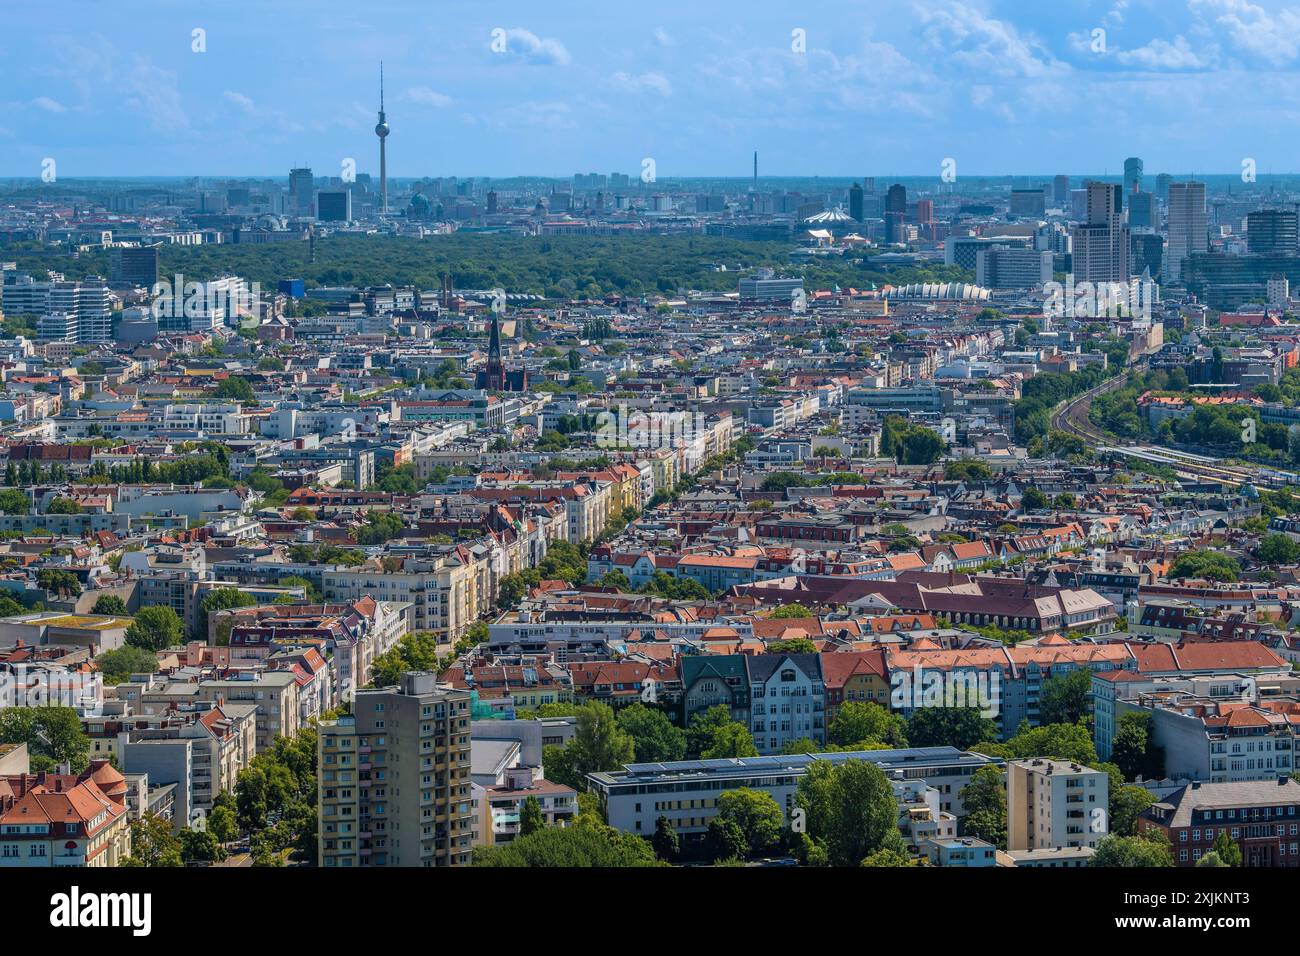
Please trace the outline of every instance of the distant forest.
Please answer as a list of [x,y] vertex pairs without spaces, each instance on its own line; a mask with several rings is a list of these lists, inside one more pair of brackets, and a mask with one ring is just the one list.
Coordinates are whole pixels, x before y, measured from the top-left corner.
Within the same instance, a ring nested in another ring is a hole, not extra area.
[[[271,291],[279,279],[303,278],[308,286],[395,284],[437,289],[442,273],[449,272],[455,289],[502,288],[511,293],[537,294],[554,299],[624,295],[673,294],[683,290],[736,291],[738,278],[758,267],[768,266],[785,275],[802,275],[809,290],[932,281],[974,281],[972,272],[955,266],[898,267],[874,265],[872,254],[859,259],[826,258],[792,261],[790,241],[744,241],[718,237],[655,235],[533,237],[499,234],[456,233],[425,238],[362,236],[332,236],[316,240],[314,262],[310,262],[307,242],[161,247],[161,277],[182,273],[187,281],[201,281],[225,273],[239,274]],[[54,255],[0,247],[0,256],[16,260],[19,269],[40,276],[45,270],[61,271],[71,279],[109,274],[108,251],[99,250],[78,254]]]

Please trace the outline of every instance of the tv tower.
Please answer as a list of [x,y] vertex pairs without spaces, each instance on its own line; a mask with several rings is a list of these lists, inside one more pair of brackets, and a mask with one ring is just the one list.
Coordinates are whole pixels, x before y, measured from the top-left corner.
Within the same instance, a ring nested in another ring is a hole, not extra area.
[[387,216],[387,193],[385,140],[390,131],[386,120],[383,102],[383,65],[381,60],[380,69],[380,103],[375,133],[379,139],[380,163],[381,216]]

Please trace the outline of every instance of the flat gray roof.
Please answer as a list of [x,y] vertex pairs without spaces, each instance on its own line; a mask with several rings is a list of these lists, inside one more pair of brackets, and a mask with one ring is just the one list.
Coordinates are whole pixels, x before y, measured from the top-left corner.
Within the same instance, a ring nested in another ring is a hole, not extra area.
[[952,746],[879,750],[711,759],[654,763],[627,764],[623,770],[589,774],[590,779],[606,784],[625,784],[685,778],[743,776],[747,775],[802,774],[812,762],[822,760],[835,764],[853,760],[869,761],[889,770],[917,767],[929,768],[954,764],[976,766],[1002,762],[978,753],[962,751]]

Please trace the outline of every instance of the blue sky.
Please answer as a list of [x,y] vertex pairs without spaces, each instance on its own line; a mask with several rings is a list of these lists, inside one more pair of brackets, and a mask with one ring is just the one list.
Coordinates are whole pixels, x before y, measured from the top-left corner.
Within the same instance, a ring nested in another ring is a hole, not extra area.
[[[1300,125],[1300,6],[1265,0],[869,0],[805,0],[645,0],[465,2],[461,0],[52,0],[43,4],[10,2],[0,7],[0,176],[38,176],[43,157],[56,158],[60,178],[100,175],[281,175],[300,162],[328,175],[351,156],[361,172],[377,172],[375,121],[378,61],[385,60],[391,176],[570,174],[576,171],[639,171],[643,157],[654,157],[659,175],[748,175],[752,150],[760,151],[761,172],[774,175],[927,175],[952,156],[961,175],[1118,172],[1125,156],[1142,155],[1148,173],[1233,173],[1251,156],[1262,173],[1296,172]],[[205,30],[206,52],[192,52],[195,28]],[[804,51],[793,50],[795,30],[803,31]]]

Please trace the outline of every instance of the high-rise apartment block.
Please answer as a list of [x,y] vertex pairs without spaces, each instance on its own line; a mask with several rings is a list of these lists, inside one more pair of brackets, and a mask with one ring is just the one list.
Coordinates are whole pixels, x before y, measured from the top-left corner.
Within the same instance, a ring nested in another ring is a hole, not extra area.
[[1108,822],[1109,774],[1072,762],[1041,758],[1007,763],[1008,851],[1050,849],[1066,847],[1095,847],[1109,832]]
[[319,864],[324,867],[422,867],[464,865],[470,862],[473,820],[470,751],[471,694],[439,685],[431,672],[407,672],[397,687],[358,690],[351,715],[320,722],[318,743],[319,813]]

